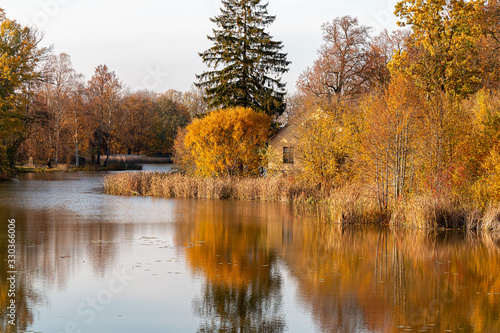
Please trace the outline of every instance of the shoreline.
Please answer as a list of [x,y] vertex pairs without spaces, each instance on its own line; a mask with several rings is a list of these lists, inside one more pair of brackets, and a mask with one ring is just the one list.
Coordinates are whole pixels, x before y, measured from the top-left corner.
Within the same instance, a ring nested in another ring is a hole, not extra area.
[[361,192],[359,187],[353,185],[329,189],[319,188],[286,176],[212,178],[189,176],[176,173],[150,172],[134,172],[109,174],[104,177],[104,190],[106,194],[129,196],[147,196],[167,198],[186,198],[225,199],[323,205],[326,209],[327,218],[329,222],[344,224],[367,224],[396,226],[431,230],[448,229],[500,232],[500,205],[491,203],[483,209],[477,208],[469,203],[460,202],[452,198],[421,195],[405,199],[386,210],[381,210],[375,199]]
[[31,167],[23,166],[16,166],[15,170],[17,174],[32,173],[55,172],[84,172],[107,171],[115,171],[136,170],[138,171],[142,170],[142,165],[134,164],[125,165],[117,164],[112,164],[107,167],[100,165],[87,165],[78,167],[62,164],[56,167],[40,166]]

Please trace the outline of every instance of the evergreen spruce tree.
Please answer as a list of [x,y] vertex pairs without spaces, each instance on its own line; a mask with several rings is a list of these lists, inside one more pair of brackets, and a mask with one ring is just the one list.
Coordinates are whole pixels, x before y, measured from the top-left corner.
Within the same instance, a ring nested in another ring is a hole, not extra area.
[[203,60],[212,70],[196,76],[198,81],[197,86],[205,89],[207,102],[210,108],[230,107],[243,106],[272,115],[280,115],[284,110],[285,83],[281,83],[281,75],[288,71],[287,54],[280,52],[284,44],[280,41],[273,41],[271,37],[264,29],[274,22],[276,17],[268,14],[267,8],[268,4],[261,4],[261,0],[222,0],[221,14],[210,20],[217,25],[217,29],[213,29],[213,35],[207,38],[215,44],[211,48],[200,54]]

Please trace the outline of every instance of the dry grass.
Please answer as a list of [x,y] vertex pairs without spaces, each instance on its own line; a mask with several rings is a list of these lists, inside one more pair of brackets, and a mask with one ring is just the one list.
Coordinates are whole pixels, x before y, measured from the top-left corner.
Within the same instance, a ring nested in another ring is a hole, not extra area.
[[190,198],[229,199],[286,202],[315,202],[327,199],[328,195],[327,191],[318,191],[313,187],[303,183],[296,183],[284,177],[249,177],[205,178],[188,176],[176,173],[148,172],[135,172],[133,173],[119,173],[107,175],[104,180],[106,193],[117,195],[134,195],[164,197],[169,198],[173,197]]
[[425,229],[432,228],[457,228],[465,226],[466,216],[466,212],[455,202],[449,199],[426,195],[412,197],[396,204],[390,222],[391,225],[400,225]]
[[468,217],[467,222],[467,228],[473,230],[487,231],[491,231],[500,232],[500,204],[496,203],[489,203],[485,210],[482,212],[476,210],[472,210]]
[[166,197],[253,200],[279,202],[312,203],[318,202],[325,204],[330,221],[337,223],[352,223],[359,224],[374,223],[425,229],[450,228],[466,228],[471,230],[500,231],[500,205],[491,204],[483,211],[467,208],[471,205],[447,198],[438,198],[431,196],[416,196],[398,203],[393,208],[386,211],[381,210],[374,199],[360,190],[360,186],[352,185],[334,189],[323,189],[282,176],[256,177],[201,178],[174,173],[148,172],[125,172],[106,175],[105,180],[105,192],[114,195],[132,195]]
[[484,211],[477,208],[468,202],[461,202],[455,199],[423,195],[414,197],[398,204],[393,210],[390,222],[391,225],[404,226],[422,229],[453,228],[457,228],[481,231],[500,231],[500,205],[490,203]]
[[365,193],[361,191],[361,187],[351,186],[346,186],[346,187],[331,192],[328,199],[328,207],[331,220],[336,223],[363,224],[370,224],[374,223],[383,224],[388,221],[390,213],[386,211],[381,210],[376,201]]

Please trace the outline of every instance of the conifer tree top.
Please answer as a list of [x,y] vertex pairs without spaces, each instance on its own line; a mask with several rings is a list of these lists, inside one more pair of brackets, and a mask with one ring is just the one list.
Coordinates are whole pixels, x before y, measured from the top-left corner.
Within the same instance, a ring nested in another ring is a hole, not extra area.
[[210,20],[217,26],[213,30],[213,35],[206,37],[214,44],[211,48],[199,54],[211,70],[196,76],[198,81],[197,86],[205,89],[209,108],[231,107],[239,106],[252,108],[257,111],[264,112],[271,115],[280,115],[284,110],[285,83],[281,82],[281,76],[288,71],[287,54],[280,52],[283,47],[282,41],[274,41],[272,37],[265,29],[274,22],[276,17],[268,14],[267,8],[268,4],[262,4],[260,0],[222,0],[221,13]]

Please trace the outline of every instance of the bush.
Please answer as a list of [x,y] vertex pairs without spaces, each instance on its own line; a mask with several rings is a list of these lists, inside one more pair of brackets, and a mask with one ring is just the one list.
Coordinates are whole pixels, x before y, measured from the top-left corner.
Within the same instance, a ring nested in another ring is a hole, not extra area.
[[269,137],[271,121],[270,117],[262,113],[258,113],[250,109],[238,107],[213,111],[203,118],[194,120],[187,128],[184,139],[180,136],[176,145],[176,152],[181,161],[180,165],[184,167],[185,172],[205,177],[244,176],[259,174],[259,168],[264,166],[264,156],[262,152],[263,146]]

